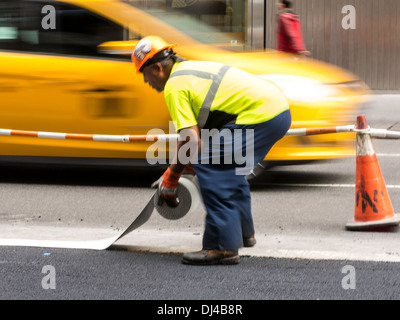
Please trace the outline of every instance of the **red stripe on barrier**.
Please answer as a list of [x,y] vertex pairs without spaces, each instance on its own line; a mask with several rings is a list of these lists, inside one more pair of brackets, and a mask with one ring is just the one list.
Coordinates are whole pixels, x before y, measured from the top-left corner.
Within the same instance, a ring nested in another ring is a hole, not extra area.
[[136,136],[131,135],[130,137],[129,135],[129,141],[132,142],[149,141],[156,141],[158,140],[158,136],[151,135],[145,136],[147,135],[134,135]]
[[86,140],[93,140],[93,135],[79,134],[66,134],[65,137],[65,139],[69,139]]
[[306,135],[313,135],[322,134],[337,133],[337,128],[335,127],[327,127],[325,128],[314,128],[306,129]]
[[32,131],[15,130],[11,130],[11,135],[20,136],[32,136],[36,137],[38,136],[38,132]]

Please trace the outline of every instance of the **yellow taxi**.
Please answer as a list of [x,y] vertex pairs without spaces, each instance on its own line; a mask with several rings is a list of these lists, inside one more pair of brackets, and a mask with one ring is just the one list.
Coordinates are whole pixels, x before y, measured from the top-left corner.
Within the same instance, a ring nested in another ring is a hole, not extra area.
[[[179,56],[189,59],[219,61],[253,73],[278,85],[286,95],[290,103],[293,119],[292,128],[310,128],[352,124],[367,89],[357,77],[339,68],[309,59],[282,54],[272,50],[260,52],[248,51],[239,43],[227,43],[222,35],[213,39],[214,45],[203,42],[201,37],[210,38],[209,27],[202,25],[191,15],[187,16],[164,8],[143,8],[143,4],[150,1],[95,0],[29,1],[2,0],[0,7],[0,129],[4,129],[89,134],[124,135],[144,135],[156,129],[160,132],[171,133],[170,119],[162,93],[157,93],[144,83],[141,75],[136,73],[130,54],[134,46],[144,35],[159,35],[168,42],[178,44],[176,50]],[[149,164],[149,148],[153,142],[140,142],[130,143],[48,139],[18,136],[0,136],[0,160],[12,162],[30,162],[133,165]],[[265,160],[272,161],[296,161],[338,158],[354,155],[354,135],[349,133],[313,136],[285,137],[271,151]],[[161,4],[169,0],[156,2]]]

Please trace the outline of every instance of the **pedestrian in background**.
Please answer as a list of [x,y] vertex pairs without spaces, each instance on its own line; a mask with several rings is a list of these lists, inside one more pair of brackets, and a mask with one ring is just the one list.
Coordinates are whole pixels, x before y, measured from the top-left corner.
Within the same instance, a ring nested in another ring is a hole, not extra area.
[[[183,254],[182,262],[186,264],[202,265],[223,264],[237,264],[240,260],[238,249],[244,246],[254,246],[256,242],[251,207],[250,187],[245,177],[257,162],[262,160],[277,141],[284,137],[291,124],[291,116],[287,100],[279,88],[267,81],[241,70],[221,63],[202,61],[185,60],[176,56],[172,45],[155,36],[149,36],[140,40],[131,56],[138,73],[142,72],[144,81],[158,92],[164,92],[164,96],[170,115],[176,126],[176,130],[184,139],[179,139],[176,154],[171,164],[157,183],[161,195],[170,206],[177,206],[179,202],[175,201],[179,179],[186,165],[179,156],[188,144],[199,146],[200,153],[189,159],[197,176],[204,204],[207,212],[203,239],[202,250]],[[250,155],[248,172],[243,167],[247,163],[225,158],[225,150],[231,154]],[[223,137],[214,142],[212,136],[203,137],[214,130],[214,134],[224,132]],[[237,168],[245,170],[239,174]]]
[[292,8],[292,0],[278,0],[277,5],[279,12],[277,18],[277,50],[280,51],[294,54],[306,56],[310,55],[310,52],[306,50],[303,39],[301,28],[301,24],[299,15],[295,14]]

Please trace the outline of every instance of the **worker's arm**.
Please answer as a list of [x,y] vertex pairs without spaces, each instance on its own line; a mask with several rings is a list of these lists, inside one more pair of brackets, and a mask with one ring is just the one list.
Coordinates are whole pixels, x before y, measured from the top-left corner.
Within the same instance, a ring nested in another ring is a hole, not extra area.
[[177,151],[170,166],[170,170],[176,173],[182,173],[186,166],[199,154],[201,147],[201,143],[200,134],[198,126],[193,126],[188,128],[182,129],[179,133],[179,139],[177,145]]
[[199,128],[195,126],[183,129],[179,133],[179,139],[177,145],[177,150],[172,162],[161,178],[157,182],[153,184],[153,186],[158,185],[160,192],[160,196],[166,201],[169,206],[174,207],[179,204],[179,200],[177,200],[177,189],[179,180],[184,169],[199,153],[201,148],[201,142]]

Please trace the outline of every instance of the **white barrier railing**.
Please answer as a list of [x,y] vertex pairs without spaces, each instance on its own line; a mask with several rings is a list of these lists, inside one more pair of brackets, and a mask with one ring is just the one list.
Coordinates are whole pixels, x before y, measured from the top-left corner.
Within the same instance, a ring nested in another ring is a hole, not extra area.
[[[0,136],[16,136],[31,137],[51,139],[59,139],[63,140],[67,139],[80,140],[85,140],[109,142],[123,142],[127,143],[132,142],[159,141],[163,141],[178,140],[179,134],[142,135],[116,135],[94,134],[61,133],[57,132],[32,131],[5,129],[0,129]],[[375,129],[371,128],[359,130],[353,125],[348,125],[342,126],[316,128],[310,128],[290,129],[286,134],[286,136],[302,136],[326,134],[351,132],[368,134],[372,137],[383,139],[400,139],[400,132],[383,129]]]

